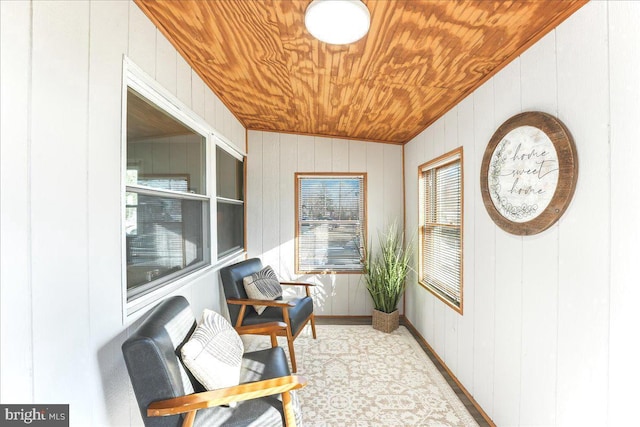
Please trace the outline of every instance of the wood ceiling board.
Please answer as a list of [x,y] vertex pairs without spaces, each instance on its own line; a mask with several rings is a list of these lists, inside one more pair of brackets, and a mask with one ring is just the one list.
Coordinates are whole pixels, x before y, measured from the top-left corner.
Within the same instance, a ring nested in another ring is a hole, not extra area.
[[372,19],[370,33],[356,43],[344,46],[330,46],[315,39],[304,29],[304,12],[310,0],[276,0],[258,1],[228,0],[174,1],[136,0],[136,2],[238,119],[248,129],[396,143],[407,142],[584,4],[586,0],[531,0],[509,1],[467,0],[366,0]]

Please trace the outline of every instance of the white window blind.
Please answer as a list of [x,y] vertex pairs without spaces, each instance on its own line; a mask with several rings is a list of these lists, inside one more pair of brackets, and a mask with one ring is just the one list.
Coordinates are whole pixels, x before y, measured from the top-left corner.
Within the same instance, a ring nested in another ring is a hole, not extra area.
[[446,302],[459,309],[462,305],[462,150],[461,148],[420,167],[421,229],[421,283]]
[[362,270],[362,259],[365,224],[365,174],[354,175],[296,174],[297,195],[296,212],[296,264],[298,272],[358,272]]

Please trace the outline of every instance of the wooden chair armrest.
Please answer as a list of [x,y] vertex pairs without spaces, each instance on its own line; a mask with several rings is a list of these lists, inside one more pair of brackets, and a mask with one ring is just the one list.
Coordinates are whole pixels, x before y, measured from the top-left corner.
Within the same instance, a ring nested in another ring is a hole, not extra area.
[[301,282],[285,281],[281,281],[280,283],[281,285],[294,286],[298,286],[313,287],[317,286],[315,284],[306,282]]
[[266,306],[281,307],[285,308],[290,307],[294,307],[295,305],[293,302],[280,300],[271,300],[249,299],[243,299],[229,298],[225,301],[230,304],[241,305],[259,305]]
[[180,414],[190,412],[194,412],[200,409],[223,405],[233,402],[247,400],[272,395],[279,394],[304,387],[307,383],[307,378],[296,375],[291,375],[283,377],[248,383],[230,387],[188,395],[166,400],[152,402],[148,407],[147,416],[163,416]]
[[239,335],[248,334],[253,334],[260,335],[274,333],[281,330],[286,330],[287,324],[283,322],[269,322],[264,324],[241,326],[235,328]]

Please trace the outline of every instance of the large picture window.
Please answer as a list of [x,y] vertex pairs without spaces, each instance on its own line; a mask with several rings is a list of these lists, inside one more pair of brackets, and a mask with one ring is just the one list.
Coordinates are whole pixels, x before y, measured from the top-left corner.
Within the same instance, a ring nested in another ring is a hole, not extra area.
[[206,186],[206,137],[166,112],[146,97],[129,87],[126,93],[126,184],[124,222],[126,254],[126,277],[127,301],[131,301],[156,289],[177,278],[210,264],[210,200]]
[[461,147],[419,167],[420,209],[420,284],[458,311],[462,313],[462,265],[463,219],[462,203],[463,197],[463,151]]
[[357,273],[362,271],[362,257],[365,239],[366,221],[366,174],[307,174],[297,173],[295,177],[296,183],[296,272],[301,273],[317,273],[324,272],[347,273]]

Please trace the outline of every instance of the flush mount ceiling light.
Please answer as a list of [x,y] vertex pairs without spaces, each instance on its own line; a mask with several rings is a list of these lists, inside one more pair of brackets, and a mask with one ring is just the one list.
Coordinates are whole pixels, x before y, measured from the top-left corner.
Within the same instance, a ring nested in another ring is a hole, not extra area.
[[306,9],[305,16],[305,25],[308,31],[316,38],[326,43],[340,45],[352,43],[360,39],[367,34],[370,24],[370,14],[365,4],[359,0],[313,0]]

